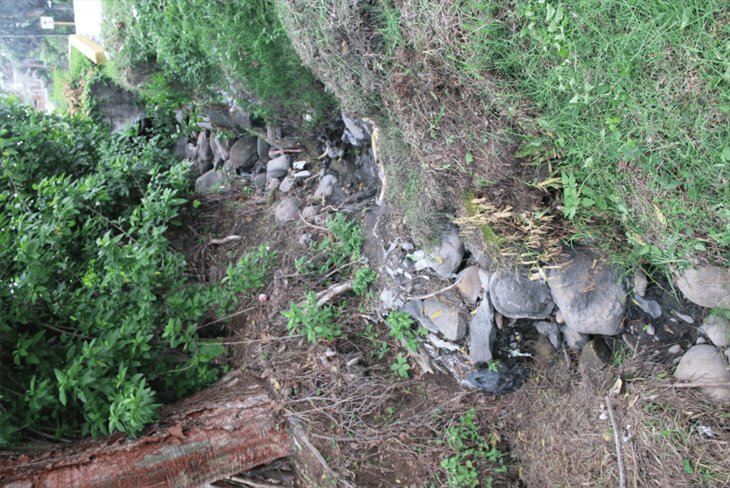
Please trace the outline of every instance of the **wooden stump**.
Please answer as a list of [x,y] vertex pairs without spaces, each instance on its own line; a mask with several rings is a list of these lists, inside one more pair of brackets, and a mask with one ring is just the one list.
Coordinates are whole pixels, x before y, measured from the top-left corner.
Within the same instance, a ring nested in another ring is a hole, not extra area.
[[209,388],[173,405],[161,408],[159,423],[134,440],[119,434],[101,439],[79,441],[34,454],[0,453],[0,485],[12,487],[192,487],[222,479],[289,455],[290,447],[286,423],[277,414],[277,406],[258,382],[238,374],[231,374]]

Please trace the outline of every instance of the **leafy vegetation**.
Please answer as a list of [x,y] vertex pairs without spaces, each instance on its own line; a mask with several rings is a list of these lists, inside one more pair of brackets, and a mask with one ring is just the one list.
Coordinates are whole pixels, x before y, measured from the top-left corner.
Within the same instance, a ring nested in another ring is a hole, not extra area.
[[137,86],[151,74],[160,73],[169,87],[181,87],[194,92],[204,99],[216,99],[220,91],[231,92],[242,103],[249,105],[260,115],[270,118],[286,113],[308,113],[316,119],[333,109],[334,103],[310,72],[301,64],[277,15],[270,0],[259,0],[244,2],[208,2],[204,0],[164,0],[156,3],[143,0],[109,0],[104,2],[105,27],[104,36],[107,42],[120,48],[112,60],[116,74]]
[[14,443],[28,437],[69,438],[120,431],[135,435],[156,418],[157,405],[181,397],[215,380],[223,367],[216,359],[225,352],[220,342],[199,340],[198,325],[230,312],[238,303],[238,294],[262,285],[273,255],[265,246],[254,250],[228,269],[223,287],[189,281],[183,256],[171,248],[165,233],[176,225],[189,183],[187,164],[177,163],[155,135],[147,141],[124,134],[112,135],[86,118],[41,115],[8,99],[0,103],[0,150],[3,154],[0,181],[0,334],[2,368],[0,372],[0,444]]
[[492,477],[485,474],[492,472],[501,473],[506,472],[505,456],[497,447],[497,438],[486,439],[481,435],[474,408],[470,409],[458,419],[457,423],[446,429],[446,444],[453,454],[442,460],[441,467],[445,470],[449,486],[456,488],[475,488],[479,486],[492,487]]
[[316,343],[320,341],[332,341],[341,335],[341,329],[337,321],[339,317],[336,309],[332,305],[318,306],[316,293],[310,292],[305,295],[305,300],[302,306],[295,303],[291,303],[290,308],[282,313],[287,319],[287,327],[291,335],[302,331],[308,341],[312,343]]
[[416,323],[410,315],[402,311],[394,310],[387,317],[385,321],[389,329],[389,335],[399,341],[404,342],[406,348],[412,351],[418,351],[420,344],[419,338],[428,335],[428,331]]

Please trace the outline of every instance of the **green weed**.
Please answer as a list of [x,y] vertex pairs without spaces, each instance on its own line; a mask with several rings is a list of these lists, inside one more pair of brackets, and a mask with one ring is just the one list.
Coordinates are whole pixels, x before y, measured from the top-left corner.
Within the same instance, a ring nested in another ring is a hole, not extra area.
[[449,486],[456,488],[475,488],[482,484],[488,487],[492,486],[493,480],[491,476],[484,474],[491,472],[501,473],[506,472],[505,455],[496,447],[496,438],[487,440],[480,433],[475,410],[471,409],[460,417],[457,423],[446,430],[446,444],[453,454],[442,460],[441,467],[445,470]]
[[400,378],[405,379],[409,379],[409,371],[411,367],[406,357],[402,353],[398,353],[394,362],[391,366],[391,370],[394,374]]
[[295,303],[291,304],[289,310],[283,311],[282,314],[287,320],[287,327],[291,335],[301,332],[309,342],[316,343],[321,340],[326,341],[332,341],[341,335],[341,329],[337,321],[339,319],[337,309],[330,305],[318,307],[316,293],[310,292],[305,295],[304,305],[300,306]]
[[420,346],[420,342],[419,338],[428,335],[428,331],[424,328],[416,324],[409,314],[397,310],[390,312],[385,321],[389,329],[389,335],[399,341],[404,341],[407,349],[414,352],[418,350]]

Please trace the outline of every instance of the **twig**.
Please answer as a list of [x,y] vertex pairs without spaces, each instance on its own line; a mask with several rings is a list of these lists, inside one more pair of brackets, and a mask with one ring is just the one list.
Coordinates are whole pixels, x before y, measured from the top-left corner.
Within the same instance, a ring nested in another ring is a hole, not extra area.
[[665,388],[688,388],[711,387],[721,387],[730,388],[730,382],[713,382],[709,383],[696,382],[692,383],[678,383],[667,385],[659,385]]
[[202,325],[197,328],[199,329],[204,328],[211,325],[222,322],[226,320],[243,314],[250,311],[254,310],[254,307],[250,307],[245,309],[244,309],[224,317],[215,320]]
[[352,281],[348,279],[348,281],[338,284],[329,287],[328,289],[318,293],[317,296],[318,300],[317,302],[317,306],[320,307],[335,297],[352,290]]
[[619,488],[626,488],[625,479],[625,472],[621,449],[619,427],[614,415],[610,395],[606,395],[605,399],[609,417],[611,422],[614,436],[614,440],[619,470]]
[[299,211],[298,214],[301,221],[308,226],[325,232],[330,232],[329,229],[319,226],[310,223],[305,220],[302,215],[301,211]]
[[290,416],[288,420],[292,431],[295,442],[303,444],[304,445],[299,447],[305,447],[315,459],[319,462],[322,467],[332,479],[338,481],[343,486],[350,488],[357,488],[353,484],[339,477],[335,471],[330,467],[322,455],[310,441],[301,425],[299,419]]
[[209,245],[223,245],[231,242],[235,242],[239,241],[243,238],[242,237],[238,235],[231,235],[221,239],[211,239],[209,243]]
[[463,280],[466,275],[463,275],[457,279],[454,283],[442,289],[435,292],[424,295],[412,297],[408,297],[404,298],[408,301],[413,300],[422,300],[433,297],[444,292],[449,290],[455,287]]

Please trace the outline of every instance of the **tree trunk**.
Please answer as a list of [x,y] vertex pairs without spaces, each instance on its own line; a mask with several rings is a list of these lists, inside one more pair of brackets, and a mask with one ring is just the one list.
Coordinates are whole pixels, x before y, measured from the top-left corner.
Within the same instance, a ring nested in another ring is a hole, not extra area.
[[277,416],[276,405],[260,384],[239,374],[231,374],[207,389],[173,405],[162,408],[160,422],[138,439],[129,439],[119,434],[101,439],[79,441],[33,455],[0,453],[0,485],[12,487],[64,487],[68,486],[89,487],[192,487],[222,479],[289,455],[289,439],[285,422]]

